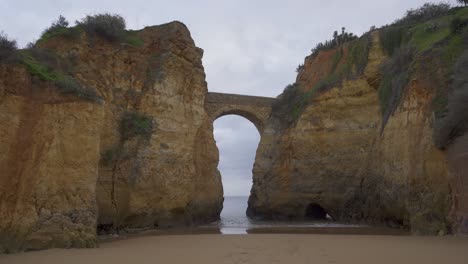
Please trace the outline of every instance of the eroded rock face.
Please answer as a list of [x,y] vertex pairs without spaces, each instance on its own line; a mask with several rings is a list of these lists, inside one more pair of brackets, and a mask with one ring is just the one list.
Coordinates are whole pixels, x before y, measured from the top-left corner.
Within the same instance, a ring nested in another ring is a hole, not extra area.
[[[327,211],[335,220],[384,224],[411,228],[416,233],[447,233],[450,194],[447,166],[444,153],[434,147],[432,141],[431,96],[423,81],[415,80],[410,84],[400,106],[381,131],[382,118],[376,89],[378,84],[378,67],[384,59],[378,40],[378,35],[374,34],[367,67],[363,75],[354,80],[344,82],[341,88],[333,88],[317,96],[307,107],[293,127],[281,131],[278,119],[271,118],[266,130],[261,139],[254,167],[254,183],[249,201],[248,215],[257,218],[304,219],[309,204],[317,204]],[[299,74],[297,82],[309,87],[326,73],[321,66],[316,70],[330,55],[326,50],[315,57],[306,58],[303,72]]]
[[450,215],[453,220],[453,228],[454,232],[465,234],[468,234],[468,168],[467,170],[468,162],[468,135],[458,138],[455,143],[451,145],[448,151],[448,159],[450,170],[450,177],[452,196],[452,205]]
[[[212,124],[203,107],[207,90],[202,63],[202,50],[196,47],[186,27],[178,21],[164,25],[146,28],[136,33],[145,43],[140,47],[112,44],[100,38],[90,41],[83,32],[79,40],[71,41],[58,37],[41,44],[42,48],[50,49],[72,63],[74,77],[83,84],[95,88],[103,99],[101,103],[88,102],[60,94],[49,84],[34,79],[21,67],[1,66],[0,96],[0,146],[0,251],[11,251],[52,247],[94,246],[96,242],[96,227],[103,227],[107,229],[157,227],[206,223],[217,219],[222,208],[223,192],[219,173],[217,169],[218,153],[213,139]],[[129,112],[144,116],[152,121],[152,132],[148,135],[131,134],[124,137],[126,127],[122,127],[122,118]]]
[[99,134],[102,127],[103,106],[59,96],[49,87],[43,83],[34,83],[22,67],[2,67],[0,71],[0,135],[0,253],[25,249],[39,249],[47,247],[91,247],[96,245],[95,231],[97,211],[95,199],[96,182],[98,177],[99,151]]

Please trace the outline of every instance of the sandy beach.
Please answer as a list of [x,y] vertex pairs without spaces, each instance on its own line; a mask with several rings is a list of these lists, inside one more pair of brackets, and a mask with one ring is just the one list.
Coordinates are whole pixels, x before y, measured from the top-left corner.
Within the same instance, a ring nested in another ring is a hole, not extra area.
[[100,248],[90,249],[56,249],[0,256],[0,264],[9,264],[48,263],[52,264],[65,263],[69,264],[80,263],[123,264],[168,263],[172,264],[201,263],[205,264],[236,263],[253,263],[258,264],[285,263],[289,264],[298,263],[375,264],[398,263],[437,263],[464,264],[468,263],[468,237],[431,237],[397,236],[334,235],[299,234],[295,235],[273,234],[237,235],[209,235],[187,235],[147,236],[109,242],[101,243]]

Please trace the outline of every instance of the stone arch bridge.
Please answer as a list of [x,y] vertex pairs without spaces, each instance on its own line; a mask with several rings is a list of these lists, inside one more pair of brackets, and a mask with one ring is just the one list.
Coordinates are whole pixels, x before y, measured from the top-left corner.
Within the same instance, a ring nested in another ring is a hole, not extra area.
[[205,109],[212,120],[213,121],[222,116],[232,114],[241,116],[249,120],[257,127],[258,131],[262,134],[267,120],[271,114],[272,104],[277,100],[276,98],[253,96],[209,92],[205,99]]

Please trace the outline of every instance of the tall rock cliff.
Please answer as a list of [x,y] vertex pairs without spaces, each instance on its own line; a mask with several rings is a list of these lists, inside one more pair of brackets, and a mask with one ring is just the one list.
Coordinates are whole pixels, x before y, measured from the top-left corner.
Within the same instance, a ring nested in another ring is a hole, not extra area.
[[[367,33],[363,37],[329,48],[321,49],[306,58],[303,66],[299,67],[296,82],[285,89],[273,111],[260,142],[253,171],[253,185],[249,202],[248,215],[253,218],[270,219],[297,219],[325,217],[325,211],[336,221],[385,225],[410,229],[417,234],[467,233],[466,205],[466,176],[464,172],[466,141],[461,138],[447,150],[434,143],[440,133],[434,130],[450,116],[452,102],[447,104],[447,94],[452,93],[457,78],[463,80],[468,76],[462,54],[468,47],[468,29],[450,33],[448,21],[468,18],[467,8],[450,11],[450,15],[406,26],[403,22]],[[396,52],[387,48],[390,41],[395,41],[395,31],[402,35],[399,42],[393,43]],[[459,124],[468,116],[465,111],[454,123]],[[462,130],[455,126],[445,134]],[[460,87],[466,89],[466,81]]]
[[[160,227],[206,223],[217,219],[222,208],[223,192],[217,167],[218,153],[213,139],[212,124],[203,109],[207,87],[201,59],[203,51],[196,47],[186,27],[178,21],[128,33],[137,43],[114,43],[81,31],[72,38],[66,35],[57,35],[38,43],[35,49],[21,51],[19,63],[5,63],[0,65],[0,231],[0,252],[55,247],[89,247],[96,245],[96,228],[103,230],[138,227]],[[75,85],[63,85],[43,77],[60,75],[48,66],[50,59],[70,77],[62,78]]]

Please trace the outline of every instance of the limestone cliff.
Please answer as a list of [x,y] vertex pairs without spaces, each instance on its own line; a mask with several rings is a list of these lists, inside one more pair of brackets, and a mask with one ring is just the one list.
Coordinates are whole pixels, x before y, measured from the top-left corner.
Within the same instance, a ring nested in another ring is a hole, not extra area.
[[47,51],[70,65],[69,74],[81,85],[95,91],[97,100],[87,100],[79,93],[60,90],[50,81],[41,80],[30,70],[41,62],[39,56],[33,57],[35,64],[27,63],[0,64],[0,252],[55,247],[88,247],[96,245],[96,228],[105,231],[124,228],[148,228],[205,223],[218,219],[222,206],[223,194],[217,167],[218,155],[212,132],[212,123],[203,109],[207,87],[201,59],[203,51],[196,47],[186,27],[177,21],[165,25],[150,27],[130,33],[142,43],[135,45],[112,43],[102,38],[91,38],[84,32],[80,32],[79,37],[72,39],[59,35],[38,43],[37,52]]
[[[452,169],[448,167],[446,151],[438,149],[434,144],[433,133],[436,111],[435,103],[442,87],[450,85],[443,78],[448,75],[442,70],[428,71],[427,62],[415,65],[410,79],[392,103],[395,107],[383,104],[381,91],[385,77],[381,73],[389,59],[383,48],[382,32],[374,31],[359,39],[332,49],[322,50],[306,58],[294,85],[288,86],[279,99],[285,102],[286,106],[276,106],[261,138],[253,171],[253,185],[249,202],[248,215],[253,218],[272,219],[302,219],[314,216],[314,208],[324,209],[335,221],[380,224],[411,229],[416,234],[443,234],[449,232],[466,232],[465,188],[463,171],[462,145],[466,143],[460,139],[457,150],[453,150]],[[359,64],[348,63],[353,59],[353,49],[367,38],[369,42],[368,49],[360,49],[359,54],[365,54],[365,67],[359,72]],[[436,58],[443,55],[436,53],[449,41],[439,42],[432,52]],[[426,50],[421,56],[425,62],[431,53]],[[337,74],[341,74],[344,78],[337,81]],[[298,117],[285,125],[294,115]],[[392,74],[394,80],[400,77]]]
[[102,128],[103,112],[102,106],[56,95],[51,87],[44,83],[35,83],[24,69],[19,67],[1,67],[0,74],[0,118],[1,122],[0,161],[0,252],[22,249],[37,249],[45,247],[90,247],[96,244],[95,230],[97,211],[95,200],[95,193],[99,161],[99,134]]

